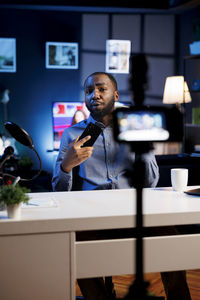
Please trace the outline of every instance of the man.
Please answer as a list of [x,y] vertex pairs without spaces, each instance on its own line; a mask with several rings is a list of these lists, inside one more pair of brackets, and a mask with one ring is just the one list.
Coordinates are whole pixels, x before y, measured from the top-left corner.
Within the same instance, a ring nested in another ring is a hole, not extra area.
[[[120,98],[117,89],[117,83],[112,75],[99,72],[89,75],[84,84],[85,93],[85,102],[90,114],[89,118],[65,130],[62,136],[60,149],[56,164],[55,172],[52,183],[55,191],[83,190],[106,189],[127,188],[131,188],[125,173],[126,169],[130,168],[130,159],[135,155],[130,153],[129,145],[118,144],[113,140],[112,114],[115,102]],[[152,151],[150,153],[143,155],[146,164],[147,170],[145,185],[153,188],[157,183],[158,179],[158,167]],[[81,140],[77,140],[89,122],[95,123],[102,128],[102,133],[98,138],[93,147],[81,147],[90,137],[86,137]]]
[[[89,118],[65,130],[62,136],[60,149],[56,164],[54,176],[52,180],[53,191],[87,190],[104,189],[117,189],[130,188],[130,182],[126,175],[126,171],[133,163],[135,159],[135,154],[130,151],[129,145],[119,144],[115,142],[113,138],[112,117],[115,102],[119,100],[119,95],[116,81],[112,75],[102,72],[97,72],[88,76],[84,84],[85,96],[85,102],[90,114]],[[102,278],[86,279],[78,280],[79,285],[86,300],[105,300],[109,299]],[[141,154],[146,166],[145,183],[145,187],[155,187],[158,181],[159,176],[158,167],[153,152],[149,150],[149,153]],[[95,123],[102,128],[102,132],[96,141],[93,147],[81,147],[84,143],[90,139],[90,135],[80,140],[79,137],[89,122]],[[167,279],[165,287],[169,284]],[[182,300],[190,298],[179,298]]]

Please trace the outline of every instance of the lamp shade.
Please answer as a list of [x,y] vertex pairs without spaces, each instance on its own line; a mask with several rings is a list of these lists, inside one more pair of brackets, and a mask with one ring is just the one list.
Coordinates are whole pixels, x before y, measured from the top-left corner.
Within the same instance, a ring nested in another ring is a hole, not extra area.
[[184,81],[184,77],[182,76],[170,76],[172,77],[167,77],[166,79],[163,97],[163,103],[166,104],[185,103],[191,102],[191,98],[187,83]]

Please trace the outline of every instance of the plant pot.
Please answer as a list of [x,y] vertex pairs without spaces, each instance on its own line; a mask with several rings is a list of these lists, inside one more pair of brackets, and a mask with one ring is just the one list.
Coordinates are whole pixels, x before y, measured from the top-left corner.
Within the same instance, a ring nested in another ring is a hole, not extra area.
[[21,203],[17,204],[15,204],[7,206],[7,209],[8,217],[12,219],[20,219],[21,217]]

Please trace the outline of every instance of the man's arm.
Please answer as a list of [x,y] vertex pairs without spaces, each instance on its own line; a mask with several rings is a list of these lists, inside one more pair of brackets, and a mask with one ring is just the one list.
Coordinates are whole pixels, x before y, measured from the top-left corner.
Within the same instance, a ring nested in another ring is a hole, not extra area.
[[80,165],[80,164],[91,156],[93,149],[93,147],[81,147],[86,141],[90,139],[90,137],[88,136],[78,141],[78,137],[73,141],[71,142],[67,131],[65,131],[62,136],[61,142],[60,149],[57,159],[53,178],[52,183],[53,191],[70,191],[72,188],[73,179],[72,174],[72,169],[76,166]]
[[146,165],[145,183],[145,187],[154,187],[157,185],[159,178],[159,169],[153,151],[151,151],[145,154],[142,154],[142,158],[144,161]]
[[91,156],[93,149],[93,147],[82,147],[84,143],[88,141],[91,137],[90,136],[86,136],[86,137],[82,139],[79,142],[79,137],[76,138],[76,140],[69,144],[66,150],[63,160],[61,164],[61,168],[64,172],[68,173],[72,171],[73,168],[79,165]]

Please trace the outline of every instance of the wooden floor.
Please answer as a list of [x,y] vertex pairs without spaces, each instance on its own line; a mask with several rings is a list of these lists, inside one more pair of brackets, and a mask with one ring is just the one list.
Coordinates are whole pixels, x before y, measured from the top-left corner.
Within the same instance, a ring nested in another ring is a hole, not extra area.
[[[187,280],[189,287],[192,299],[193,300],[200,300],[200,270],[189,270],[191,271],[187,271]],[[119,298],[123,298],[126,294],[130,285],[131,285],[134,279],[134,276],[130,275],[124,275],[122,276],[113,276],[113,280],[117,294],[118,299]],[[160,273],[152,273],[150,274],[145,274],[145,280],[146,280],[150,282],[149,291],[151,291],[154,295],[159,296],[165,296],[165,294],[160,275]],[[78,285],[76,285],[76,294],[77,296],[81,296],[81,294]]]

